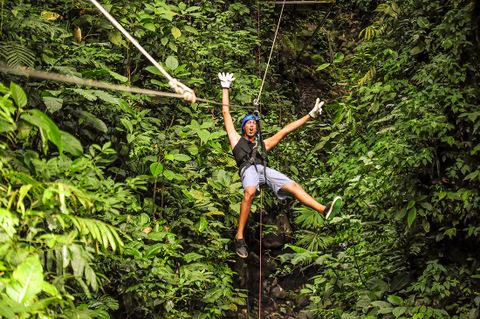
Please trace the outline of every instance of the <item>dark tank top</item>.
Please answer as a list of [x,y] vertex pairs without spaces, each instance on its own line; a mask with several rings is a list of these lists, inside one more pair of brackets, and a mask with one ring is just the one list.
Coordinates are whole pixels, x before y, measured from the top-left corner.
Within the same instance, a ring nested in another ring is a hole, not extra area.
[[240,172],[244,167],[255,164],[263,164],[263,159],[258,148],[255,153],[254,150],[257,144],[256,142],[253,143],[243,137],[242,136],[233,149],[233,155]]

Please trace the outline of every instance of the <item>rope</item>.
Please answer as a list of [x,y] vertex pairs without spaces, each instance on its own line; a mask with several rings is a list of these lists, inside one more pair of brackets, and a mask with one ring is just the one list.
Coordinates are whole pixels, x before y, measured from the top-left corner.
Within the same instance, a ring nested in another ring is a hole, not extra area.
[[[333,1],[331,5],[330,5],[327,13],[323,18],[319,25],[316,28],[309,38],[309,39],[313,39],[316,34],[321,28],[325,24],[326,20],[330,14],[334,5],[335,5],[335,1]],[[299,57],[301,57],[304,51],[308,46],[308,44],[312,41],[309,41],[307,40],[305,45],[302,48],[300,52],[297,56],[296,62],[297,60],[298,62]]]
[[276,40],[280,25],[285,5],[285,0],[283,0],[283,2],[280,15],[278,21],[276,28],[275,35],[274,33],[274,38],[269,55],[269,57],[267,61],[267,65],[264,73],[259,92],[256,101],[256,103],[260,104],[260,99],[263,88],[265,81],[267,73],[271,59]]
[[[259,136],[260,144],[263,149],[264,155],[264,173],[265,183],[267,183],[266,163],[267,157],[267,151],[263,143],[262,133],[260,123],[261,106],[260,101],[261,95],[263,88],[270,63],[279,29],[282,18],[285,5],[285,0],[283,2],[276,28],[266,67],[264,73],[259,91],[257,98],[254,101],[254,105],[259,107],[258,116],[258,124]],[[259,273],[258,308],[258,318],[261,319],[262,317],[262,293],[263,289],[262,284],[262,257],[263,217],[263,191],[261,188],[260,193],[260,201],[259,238]],[[258,12],[257,32],[258,32],[260,23],[259,14],[259,9]],[[258,9],[258,2],[257,7]]]
[[[263,223],[262,219],[263,213],[263,190],[261,190],[260,197],[260,208],[259,229],[259,279],[258,308],[258,318],[261,319],[262,315],[262,292],[263,288],[262,281],[262,241],[263,233],[262,235],[263,229]],[[266,180],[266,176],[265,174],[265,178]]]
[[[264,73],[259,91],[257,98],[254,101],[254,106],[259,107],[259,111],[254,111],[258,113],[257,127],[258,126],[260,144],[263,150],[264,154],[264,173],[265,183],[267,183],[266,163],[267,157],[267,151],[265,147],[264,148],[262,133],[260,122],[261,106],[260,101],[261,95],[263,88],[270,63],[279,29],[285,5],[285,0],[283,2],[276,28],[266,67]],[[263,191],[261,188],[260,193],[260,207],[259,230],[259,276],[258,299],[258,319],[262,318],[262,295],[263,290],[262,269],[262,254],[263,220]],[[257,32],[259,32],[260,21],[259,14],[259,10],[258,8]],[[257,9],[258,7],[258,1],[257,3]]]
[[174,78],[168,74],[150,54],[130,35],[110,13],[105,10],[96,0],[90,0],[91,3],[96,6],[99,11],[128,39],[158,70],[169,80],[169,84],[171,88],[175,90],[175,92],[182,95],[184,99],[190,101],[195,102],[195,95],[194,91]]
[[[125,92],[132,93],[163,97],[178,98],[182,99],[185,97],[180,94],[141,88],[123,85],[109,83],[107,82],[80,78],[75,76],[69,76],[51,72],[41,71],[24,68],[15,68],[9,67],[3,64],[0,64],[0,72],[2,73],[48,80],[74,84],[78,85]],[[219,102],[201,98],[197,98],[196,101],[216,105],[223,105]],[[232,104],[233,107],[250,109],[254,106],[245,106]]]

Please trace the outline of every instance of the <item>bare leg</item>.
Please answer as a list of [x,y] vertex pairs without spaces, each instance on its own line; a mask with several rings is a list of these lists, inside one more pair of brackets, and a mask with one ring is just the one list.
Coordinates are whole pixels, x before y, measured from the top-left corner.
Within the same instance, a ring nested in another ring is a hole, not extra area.
[[236,239],[243,239],[244,235],[244,231],[249,215],[253,201],[257,191],[255,186],[251,186],[244,189],[244,196],[242,200],[240,210],[240,214],[238,226],[236,237]]
[[290,183],[283,186],[282,189],[290,193],[303,204],[314,209],[315,210],[320,213],[323,214],[324,210],[325,210],[325,206],[316,201],[316,200],[303,190],[303,189],[298,183],[294,182]]

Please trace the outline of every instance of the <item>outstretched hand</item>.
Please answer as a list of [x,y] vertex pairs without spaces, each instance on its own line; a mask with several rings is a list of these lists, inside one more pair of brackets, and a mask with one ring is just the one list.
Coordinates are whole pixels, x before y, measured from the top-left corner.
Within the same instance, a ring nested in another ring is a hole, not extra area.
[[231,83],[236,79],[233,77],[233,73],[218,73],[218,78],[220,79],[222,88],[230,88]]
[[324,103],[324,101],[321,101],[321,103],[319,98],[317,98],[316,101],[314,108],[309,112],[309,115],[313,118],[314,118],[322,113],[322,107]]

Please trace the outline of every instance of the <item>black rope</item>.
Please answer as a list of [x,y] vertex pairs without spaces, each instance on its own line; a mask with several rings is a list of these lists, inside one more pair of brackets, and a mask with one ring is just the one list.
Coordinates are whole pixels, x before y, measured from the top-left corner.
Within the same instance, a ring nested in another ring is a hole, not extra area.
[[330,6],[328,11],[321,22],[316,28],[312,34],[307,41],[304,42],[306,43],[302,48],[302,49],[298,55],[296,61],[298,61],[299,57],[301,57],[306,48],[308,47],[311,42],[310,39],[313,39],[320,29],[325,24],[326,20],[330,14],[335,3],[334,1]]

